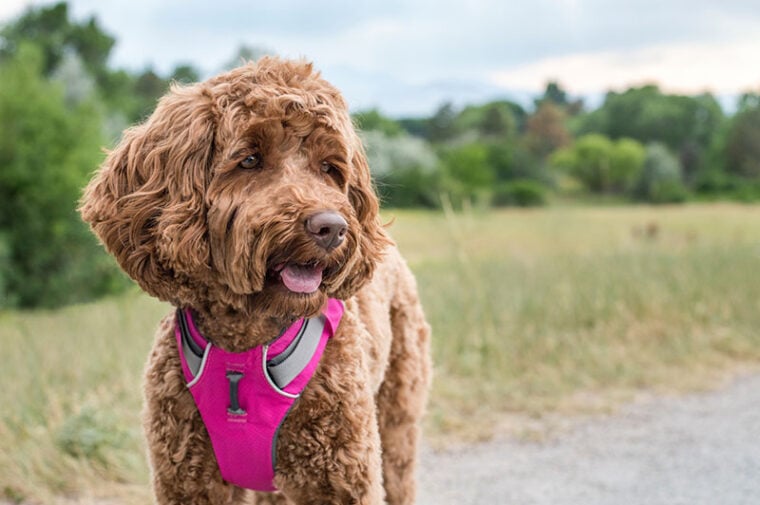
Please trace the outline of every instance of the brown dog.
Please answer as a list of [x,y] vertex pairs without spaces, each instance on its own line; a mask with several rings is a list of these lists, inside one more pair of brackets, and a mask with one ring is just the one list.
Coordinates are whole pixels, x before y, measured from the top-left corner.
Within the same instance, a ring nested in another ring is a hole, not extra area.
[[149,294],[191,311],[198,329],[215,346],[236,354],[271,341],[296,319],[319,314],[330,297],[344,300],[346,310],[334,336],[328,342],[315,374],[287,416],[276,439],[275,494],[252,493],[228,483],[221,476],[208,434],[182,373],[173,314],[162,321],[146,368],[144,425],[158,504],[264,503],[409,504],[414,502],[414,468],[419,427],[430,381],[429,334],[411,273],[379,221],[378,206],[365,156],[342,96],[306,63],[266,58],[198,84],[172,88],[146,122],[126,130],[119,145],[109,155],[85,191],[80,209],[83,217],[126,272]]

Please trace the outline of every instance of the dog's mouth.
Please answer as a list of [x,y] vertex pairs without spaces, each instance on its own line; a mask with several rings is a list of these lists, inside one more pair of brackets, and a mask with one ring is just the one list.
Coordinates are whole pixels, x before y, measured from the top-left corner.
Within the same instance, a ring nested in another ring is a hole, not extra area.
[[272,275],[269,277],[280,281],[284,287],[292,293],[303,294],[311,294],[319,290],[322,283],[326,268],[322,263],[315,261],[307,263],[286,262],[278,263],[273,269]]

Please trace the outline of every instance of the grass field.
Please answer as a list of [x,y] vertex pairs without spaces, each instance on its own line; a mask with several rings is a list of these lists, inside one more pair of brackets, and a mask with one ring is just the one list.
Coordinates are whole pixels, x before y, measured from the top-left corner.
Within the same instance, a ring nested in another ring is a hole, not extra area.
[[556,208],[487,214],[432,216],[428,214],[401,215],[393,230],[417,275],[427,314],[434,327],[434,354],[437,376],[428,424],[430,434],[453,432],[468,438],[484,438],[503,428],[519,433],[526,417],[540,417],[548,412],[584,413],[607,409],[643,389],[683,390],[709,386],[735,369],[760,363],[760,207],[729,205],[698,205],[677,207]]
[[[582,413],[607,408],[641,390],[706,387],[728,372],[760,362],[760,206],[715,204],[674,207],[570,207],[489,213],[443,214],[388,211],[386,217],[395,220],[391,229],[417,276],[427,314],[433,326],[436,379],[426,427],[429,437],[484,438],[501,429],[521,430],[515,419]],[[0,314],[0,347],[3,351],[3,386],[0,390],[0,500],[65,503],[68,497],[118,496],[117,503],[148,503],[148,479],[140,433],[140,377],[156,323],[169,308],[136,292],[118,298],[52,312],[16,312]]]

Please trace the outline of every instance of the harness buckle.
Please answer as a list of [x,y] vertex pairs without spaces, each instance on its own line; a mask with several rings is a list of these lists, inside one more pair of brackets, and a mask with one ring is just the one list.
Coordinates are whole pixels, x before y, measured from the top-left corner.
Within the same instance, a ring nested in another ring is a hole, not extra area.
[[240,407],[239,402],[238,385],[240,380],[243,378],[244,374],[238,371],[227,371],[226,376],[230,383],[230,405],[227,410],[229,414],[238,416],[246,414],[246,411]]

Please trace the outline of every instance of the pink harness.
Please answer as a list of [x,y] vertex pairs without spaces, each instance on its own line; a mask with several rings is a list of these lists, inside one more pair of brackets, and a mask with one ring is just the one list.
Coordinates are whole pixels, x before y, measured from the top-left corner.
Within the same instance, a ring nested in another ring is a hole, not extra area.
[[195,327],[190,309],[177,310],[175,332],[185,379],[209,434],[215,455],[223,478],[234,485],[260,491],[276,491],[273,483],[277,434],[287,414],[315,372],[328,340],[335,332],[344,312],[343,304],[339,300],[330,299],[324,312],[318,317],[298,320],[273,341],[241,353],[230,353],[209,343]]

